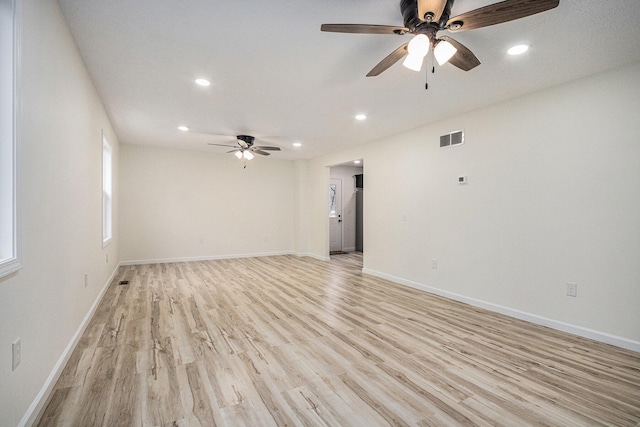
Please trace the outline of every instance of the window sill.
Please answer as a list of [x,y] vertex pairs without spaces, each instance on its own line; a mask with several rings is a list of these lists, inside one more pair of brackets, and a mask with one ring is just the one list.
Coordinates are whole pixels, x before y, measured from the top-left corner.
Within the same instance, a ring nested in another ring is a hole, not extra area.
[[102,243],[102,247],[103,249],[109,246],[113,239],[114,238],[110,238],[108,239],[103,241]]
[[20,260],[15,258],[13,259],[7,260],[1,263],[0,264],[0,279],[4,278],[16,272],[22,268],[22,264]]

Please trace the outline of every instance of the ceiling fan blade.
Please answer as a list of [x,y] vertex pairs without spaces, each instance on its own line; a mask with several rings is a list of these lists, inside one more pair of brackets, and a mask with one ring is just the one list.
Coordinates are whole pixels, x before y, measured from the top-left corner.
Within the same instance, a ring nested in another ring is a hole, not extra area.
[[236,145],[223,144],[209,143],[207,144],[210,145],[216,146],[229,147],[236,147]]
[[559,0],[507,0],[501,2],[489,5],[457,16],[450,19],[447,23],[450,31],[461,31],[485,27],[510,21],[522,18],[552,9],[559,5]]
[[232,153],[236,153],[234,152],[242,151],[238,148],[227,152],[227,154]]
[[478,58],[466,47],[457,41],[447,36],[444,36],[439,39],[445,40],[453,45],[457,50],[457,51],[453,56],[448,62],[464,71],[468,71],[472,69],[481,64]]
[[277,151],[281,151],[280,147],[268,146],[255,146],[252,148],[259,150],[264,150]]
[[271,154],[267,152],[257,149],[252,149],[251,152],[265,156],[269,156]]
[[418,17],[421,21],[432,22],[438,22],[440,19],[446,5],[447,1],[445,0],[418,0]]
[[410,30],[404,27],[381,25],[353,24],[321,24],[321,31],[328,32],[351,33],[374,34],[397,34],[401,35],[406,33]]
[[240,147],[245,148],[243,149],[249,148],[249,146],[245,141],[238,139],[237,142]]
[[375,66],[367,75],[366,77],[377,76],[386,70],[398,61],[408,54],[407,47],[409,43],[405,43],[390,54]]

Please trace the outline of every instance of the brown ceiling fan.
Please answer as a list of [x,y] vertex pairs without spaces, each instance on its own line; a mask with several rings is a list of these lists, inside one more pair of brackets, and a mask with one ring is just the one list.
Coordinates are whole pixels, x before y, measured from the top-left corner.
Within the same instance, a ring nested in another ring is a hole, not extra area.
[[413,34],[414,38],[395,50],[380,62],[368,73],[366,77],[377,76],[406,56],[403,66],[419,72],[429,48],[433,48],[435,58],[441,66],[447,62],[467,72],[480,64],[478,58],[466,47],[450,37],[437,35],[438,31],[446,30],[456,32],[480,28],[502,23],[522,18],[552,9],[559,5],[559,0],[508,0],[486,6],[451,18],[450,15],[454,0],[401,0],[400,7],[404,22],[404,27],[384,25],[350,24],[322,24],[321,31],[329,32],[375,34],[394,34],[398,35]]
[[208,145],[227,147],[234,148],[227,153],[234,153],[239,159],[252,160],[255,154],[266,156],[270,155],[269,151],[280,151],[281,149],[275,146],[258,146],[254,145],[255,137],[248,135],[236,135],[237,140],[235,145],[227,144],[208,143]]

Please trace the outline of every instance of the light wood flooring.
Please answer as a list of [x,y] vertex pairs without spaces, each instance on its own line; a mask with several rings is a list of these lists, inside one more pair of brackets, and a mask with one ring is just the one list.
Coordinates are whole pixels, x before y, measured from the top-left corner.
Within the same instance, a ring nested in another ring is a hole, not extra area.
[[[461,425],[640,426],[640,354],[580,338],[462,304],[361,274],[361,254],[335,255],[330,263],[290,256],[122,267],[71,357],[43,411],[39,426],[420,426]],[[117,285],[120,280],[130,280],[129,285]]]

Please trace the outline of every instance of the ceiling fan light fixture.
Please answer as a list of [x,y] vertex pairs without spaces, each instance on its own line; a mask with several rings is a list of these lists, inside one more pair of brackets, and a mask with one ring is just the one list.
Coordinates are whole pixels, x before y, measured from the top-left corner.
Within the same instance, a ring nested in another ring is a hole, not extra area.
[[424,34],[417,34],[407,45],[408,55],[403,62],[403,66],[414,71],[420,71],[423,62],[423,58],[429,53],[430,43],[429,38]]
[[246,160],[252,160],[254,157],[254,155],[249,151],[244,151],[242,155]]
[[243,155],[244,154],[240,151],[236,151],[234,154],[238,159],[242,159]]
[[435,58],[439,65],[442,65],[448,62],[457,52],[457,48],[449,42],[445,40],[440,40],[434,49],[434,54]]

